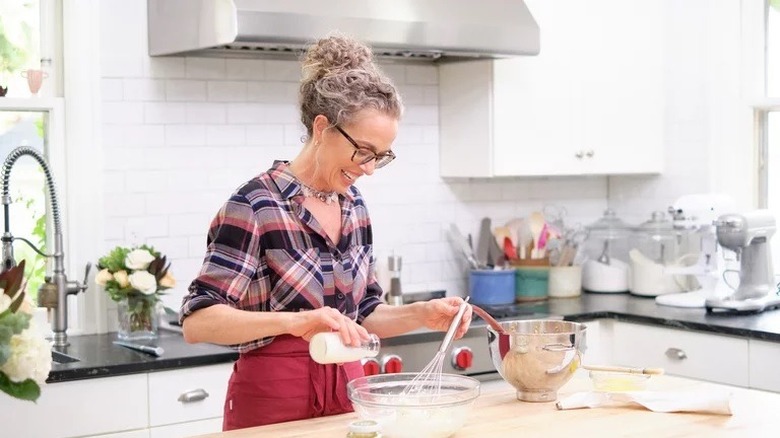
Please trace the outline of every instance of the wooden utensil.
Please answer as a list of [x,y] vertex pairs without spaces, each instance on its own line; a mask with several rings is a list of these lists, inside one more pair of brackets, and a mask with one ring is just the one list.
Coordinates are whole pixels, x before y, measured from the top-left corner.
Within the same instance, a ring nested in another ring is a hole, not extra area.
[[591,371],[597,371],[616,372],[633,374],[637,374],[660,375],[664,374],[664,368],[636,368],[616,366],[583,365],[582,368]]
[[533,246],[530,254],[531,258],[538,258],[538,250],[539,240],[545,224],[544,216],[539,212],[532,212],[528,219],[529,226],[533,240]]

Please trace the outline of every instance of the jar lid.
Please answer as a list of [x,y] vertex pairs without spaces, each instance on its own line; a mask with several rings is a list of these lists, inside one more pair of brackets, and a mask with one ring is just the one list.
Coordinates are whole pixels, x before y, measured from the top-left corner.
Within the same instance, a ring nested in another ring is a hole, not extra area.
[[376,433],[380,431],[380,426],[378,422],[374,420],[357,420],[349,423],[349,431],[356,433]]
[[616,212],[609,208],[604,211],[603,217],[586,227],[589,230],[590,234],[609,239],[628,237],[630,234],[633,227],[628,224],[621,219],[617,217]]
[[673,234],[675,231],[673,222],[667,219],[663,211],[654,211],[651,215],[651,219],[641,224],[637,227],[637,231],[641,233],[653,235],[664,235]]

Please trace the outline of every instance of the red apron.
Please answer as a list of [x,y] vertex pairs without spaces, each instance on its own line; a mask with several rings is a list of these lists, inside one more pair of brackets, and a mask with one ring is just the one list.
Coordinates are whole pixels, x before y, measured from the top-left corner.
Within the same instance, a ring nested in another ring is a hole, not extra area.
[[352,412],[353,408],[346,391],[347,382],[364,374],[359,361],[338,365],[321,365],[312,360],[308,351],[309,343],[301,338],[285,335],[277,336],[270,345],[241,354],[235,365],[229,384],[224,408],[223,431],[309,418]]

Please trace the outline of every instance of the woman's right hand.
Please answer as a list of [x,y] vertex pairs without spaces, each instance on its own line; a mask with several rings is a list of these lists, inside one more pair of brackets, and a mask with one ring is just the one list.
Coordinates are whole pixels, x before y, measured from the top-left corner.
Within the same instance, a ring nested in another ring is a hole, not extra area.
[[330,307],[323,307],[318,309],[296,312],[294,320],[289,333],[309,341],[316,333],[322,332],[339,331],[342,341],[346,345],[359,346],[362,342],[370,339],[369,334],[367,330],[345,315],[341,314],[337,309]]

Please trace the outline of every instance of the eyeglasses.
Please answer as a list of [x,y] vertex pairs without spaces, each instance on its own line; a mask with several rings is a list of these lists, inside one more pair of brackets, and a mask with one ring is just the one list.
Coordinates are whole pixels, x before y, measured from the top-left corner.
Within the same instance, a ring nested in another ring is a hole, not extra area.
[[376,159],[375,166],[376,169],[384,167],[396,158],[396,156],[391,150],[378,154],[371,150],[371,149],[359,146],[355,140],[350,136],[339,126],[334,126],[353,146],[355,150],[351,158],[352,162],[356,162],[361,165],[366,164]]

